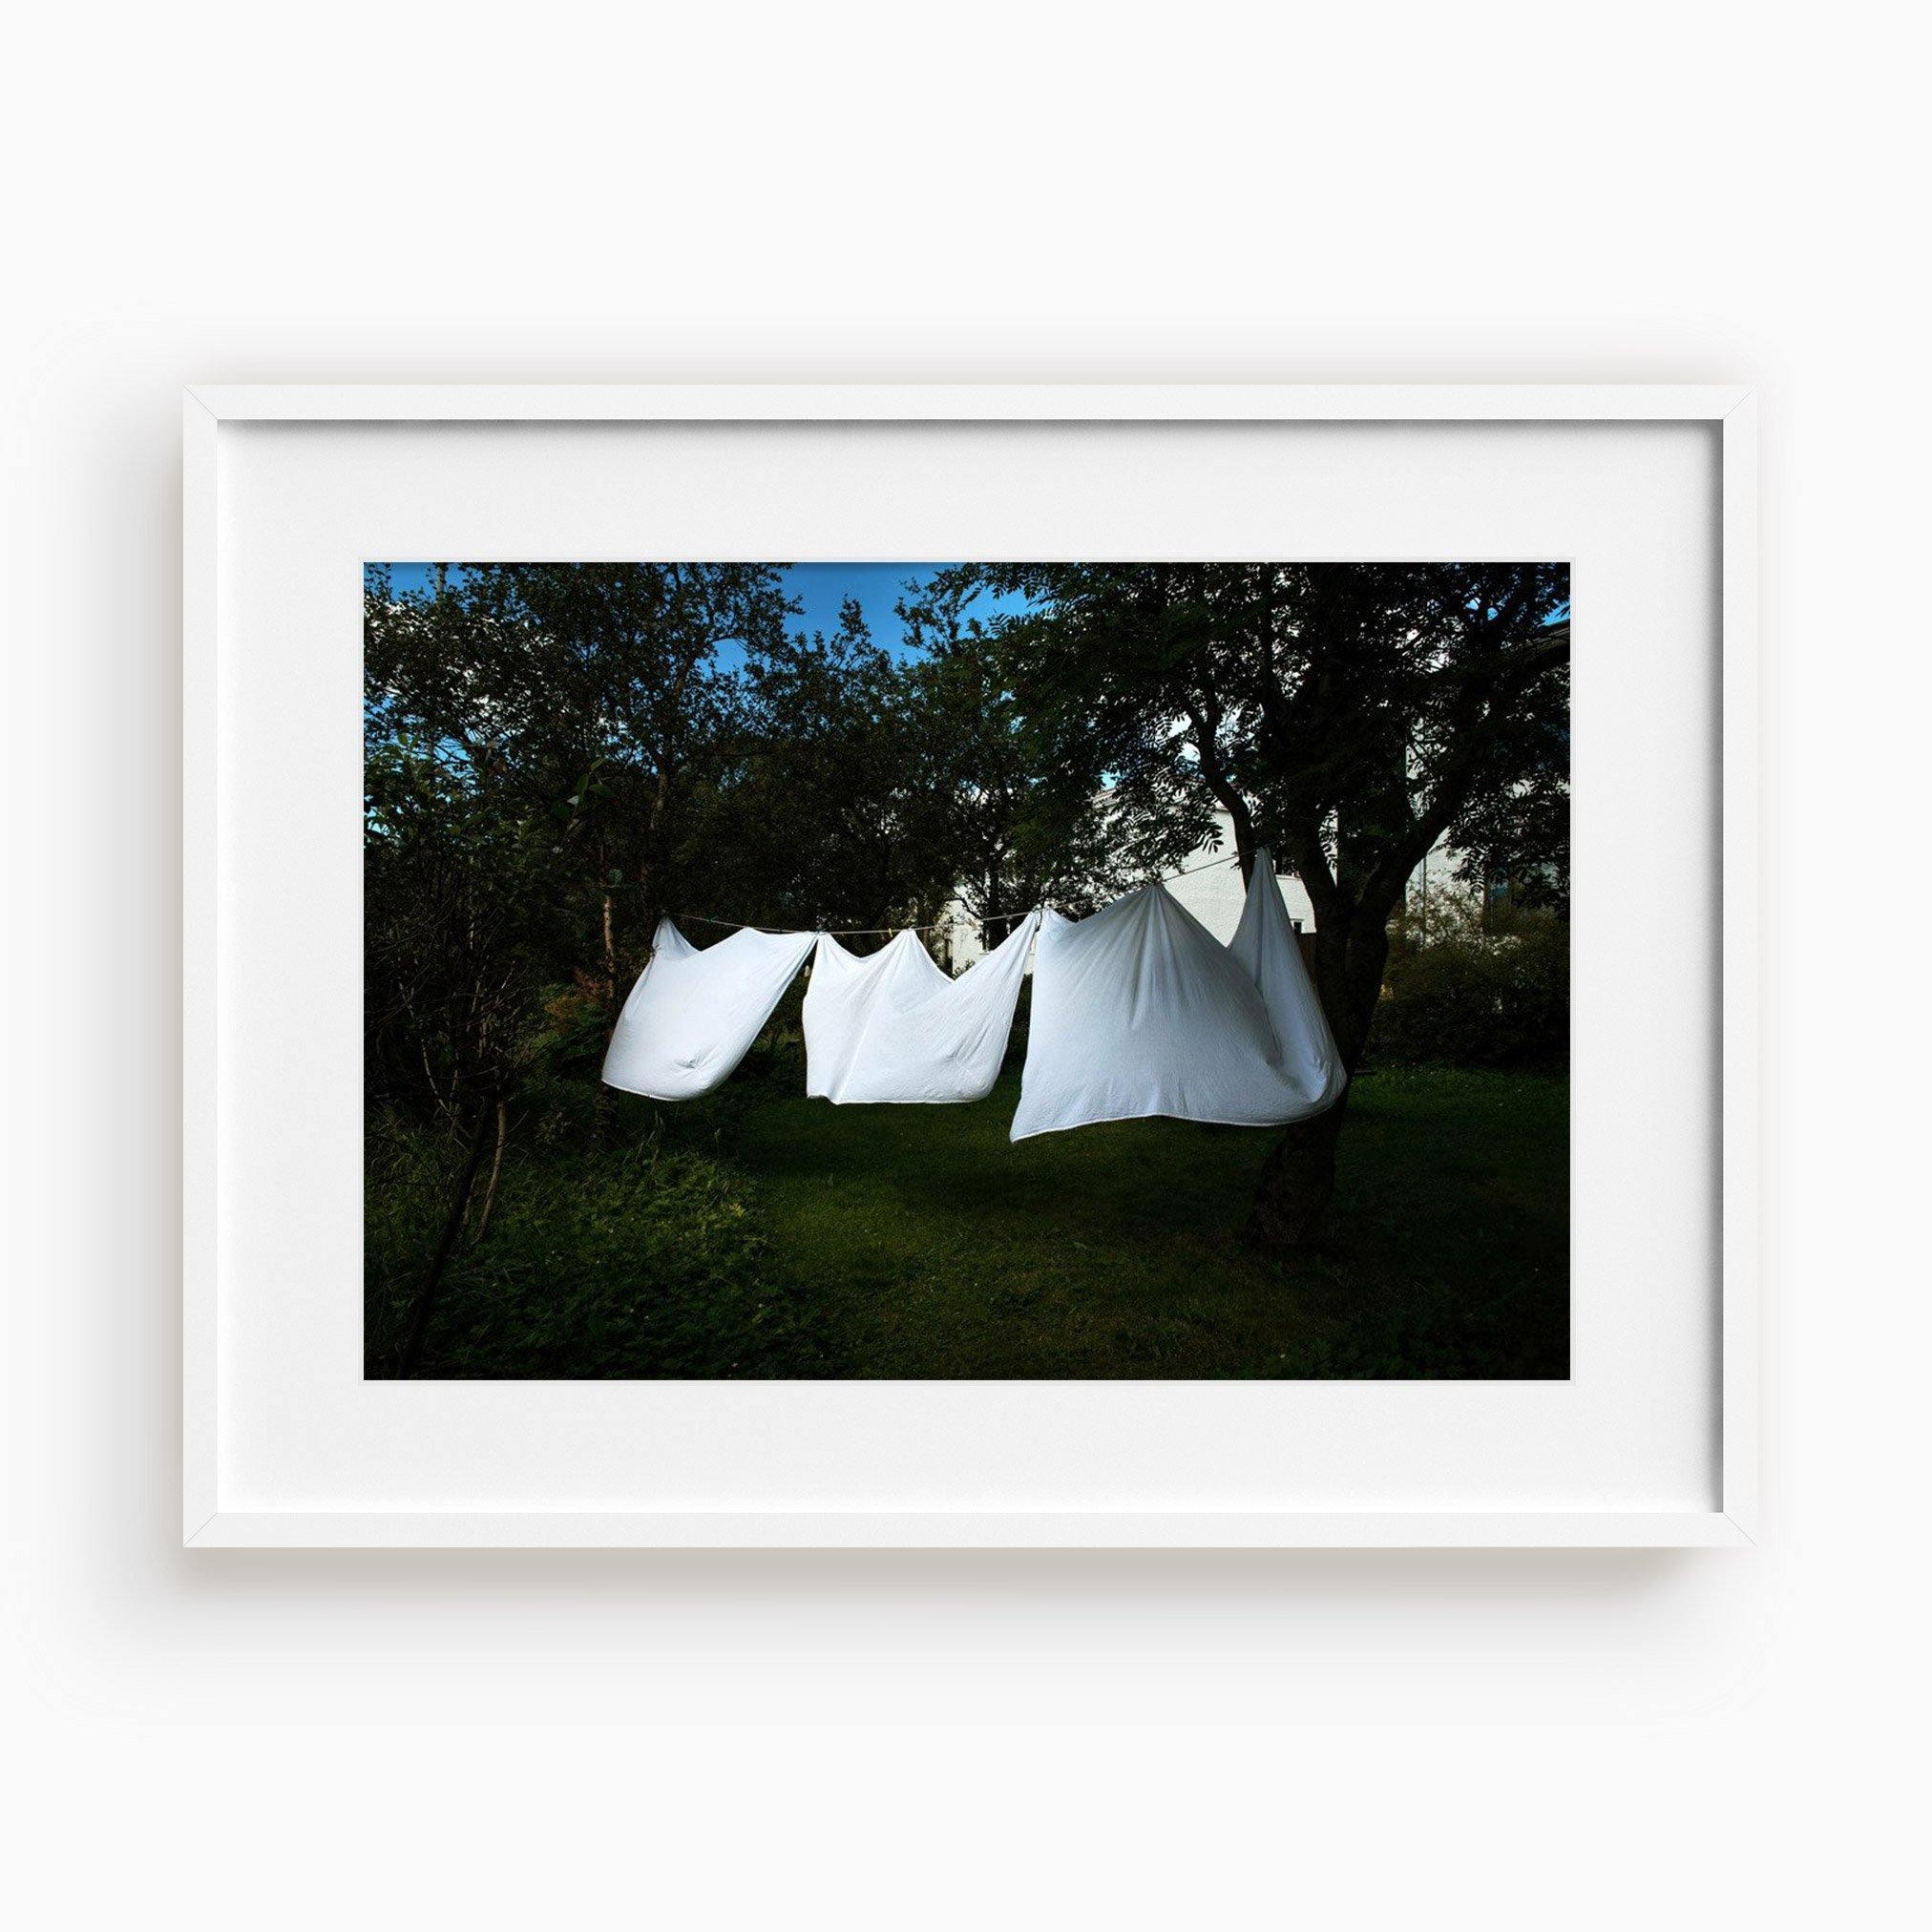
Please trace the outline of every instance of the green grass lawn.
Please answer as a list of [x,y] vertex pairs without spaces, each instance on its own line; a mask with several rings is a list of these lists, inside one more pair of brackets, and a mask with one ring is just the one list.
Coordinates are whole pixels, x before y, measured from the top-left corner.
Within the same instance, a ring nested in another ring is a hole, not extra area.
[[[1322,1253],[1282,1264],[1258,1260],[1237,1239],[1273,1132],[1157,1121],[1123,1123],[1009,1144],[1018,1065],[983,1103],[838,1108],[802,1097],[794,1060],[755,1061],[717,1095],[675,1108],[625,1098],[594,1127],[520,1129],[513,1138],[490,1228],[449,1274],[418,1373],[441,1376],[1175,1377],[1563,1377],[1568,1366],[1568,1084],[1556,1077],[1436,1070],[1364,1075],[1352,1095],[1331,1236]],[[395,1343],[432,1248],[454,1150],[428,1132],[371,1124],[367,1335],[370,1375],[392,1374]]]

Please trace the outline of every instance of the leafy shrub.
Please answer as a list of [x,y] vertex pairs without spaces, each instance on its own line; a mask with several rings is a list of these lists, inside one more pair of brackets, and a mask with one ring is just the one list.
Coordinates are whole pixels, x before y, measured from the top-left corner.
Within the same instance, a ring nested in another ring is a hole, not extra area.
[[1569,1026],[1568,924],[1551,913],[1519,911],[1499,916],[1486,931],[1469,901],[1447,893],[1431,897],[1426,919],[1412,914],[1393,948],[1368,1048],[1372,1059],[1389,1063],[1454,1065],[1513,1069],[1555,1067],[1567,1064]]
[[[807,1373],[827,1353],[810,1313],[775,1277],[744,1174],[720,1158],[691,1151],[663,1152],[651,1143],[626,1149],[516,1151],[505,1165],[488,1235],[451,1263],[419,1366],[425,1376],[479,1378],[752,1376]],[[368,1218],[368,1374],[393,1374],[395,1340],[406,1327],[454,1185],[454,1161],[424,1150],[424,1135],[391,1132],[385,1149],[372,1149]]]

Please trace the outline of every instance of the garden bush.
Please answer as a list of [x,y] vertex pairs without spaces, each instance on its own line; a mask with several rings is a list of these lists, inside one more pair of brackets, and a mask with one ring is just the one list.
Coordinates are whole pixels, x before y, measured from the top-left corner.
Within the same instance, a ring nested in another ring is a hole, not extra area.
[[1412,914],[1393,947],[1369,1043],[1370,1060],[1391,1064],[1447,1065],[1506,1069],[1556,1068],[1567,1065],[1569,1024],[1568,924],[1549,912],[1519,912],[1495,914],[1486,929],[1473,906],[1449,894],[1432,896],[1426,920]]
[[[507,1161],[486,1238],[458,1251],[442,1285],[419,1373],[458,1377],[757,1376],[782,1361],[790,1374],[824,1352],[808,1309],[773,1284],[767,1247],[746,1176],[724,1158],[648,1142],[600,1150],[572,1143]],[[455,1183],[458,1154],[430,1130],[389,1127],[380,1150],[372,1145],[366,1267],[369,1270],[368,1373],[388,1376]]]

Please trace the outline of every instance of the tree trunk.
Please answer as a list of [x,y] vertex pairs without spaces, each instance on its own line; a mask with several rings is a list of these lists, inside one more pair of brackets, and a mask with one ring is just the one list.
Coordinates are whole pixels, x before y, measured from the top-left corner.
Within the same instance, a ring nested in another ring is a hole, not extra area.
[[1322,1114],[1290,1125],[1265,1166],[1243,1237],[1247,1244],[1269,1255],[1309,1249],[1320,1239],[1334,1191],[1336,1149],[1348,1099],[1346,1088],[1341,1098]]
[[495,1103],[495,1142],[490,1175],[482,1201],[476,1228],[471,1241],[472,1247],[480,1243],[486,1234],[497,1190],[507,1136],[507,1103],[500,1097]]
[[[1247,1243],[1265,1253],[1281,1254],[1310,1249],[1321,1240],[1335,1189],[1336,1154],[1350,1094],[1346,1087],[1340,1099],[1321,1115],[1290,1125],[1264,1168],[1244,1234]],[[1333,921],[1317,930],[1315,976],[1319,995],[1344,1067],[1353,1080],[1361,1060],[1379,995],[1388,951],[1386,921],[1361,909],[1347,924]]]
[[476,1122],[463,1173],[434,1254],[400,1356],[399,1376],[406,1379],[414,1370],[447,1267],[457,1243],[467,1214],[494,1121],[494,1110],[487,1101],[478,1106]]

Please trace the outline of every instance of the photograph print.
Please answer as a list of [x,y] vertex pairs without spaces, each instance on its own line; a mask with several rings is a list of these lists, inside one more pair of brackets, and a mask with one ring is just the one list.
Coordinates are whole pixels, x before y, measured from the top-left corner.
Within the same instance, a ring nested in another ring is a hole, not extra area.
[[1569,1374],[1569,570],[1564,562],[390,562],[365,566],[365,1376],[374,1379],[1562,1379]]

